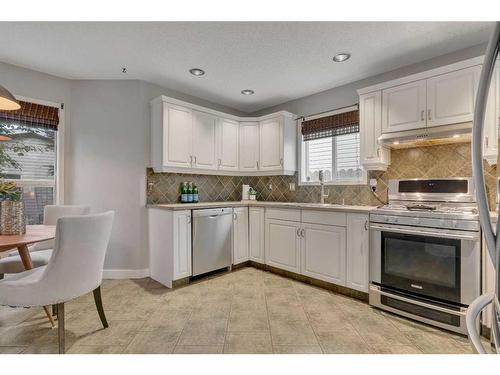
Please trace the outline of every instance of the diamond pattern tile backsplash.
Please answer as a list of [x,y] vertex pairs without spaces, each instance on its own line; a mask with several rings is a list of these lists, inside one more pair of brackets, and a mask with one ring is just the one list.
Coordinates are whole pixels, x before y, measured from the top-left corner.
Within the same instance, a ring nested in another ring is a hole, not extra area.
[[[320,186],[298,186],[298,175],[290,176],[278,176],[246,177],[168,173],[154,173],[152,169],[148,169],[147,176],[147,204],[175,203],[179,202],[180,190],[180,183],[191,180],[199,189],[199,201],[236,201],[241,200],[242,184],[248,184],[258,191],[257,200],[269,201],[319,202]],[[376,178],[378,182],[378,194],[385,202],[387,199],[387,187],[389,179],[419,178],[471,177],[471,156],[470,143],[456,143],[452,144],[392,150],[391,159],[391,164],[386,172],[371,172],[368,178]],[[368,185],[345,185],[341,186],[324,186],[329,195],[325,202],[330,203],[356,205],[377,205],[381,204],[371,192]],[[487,186],[490,202],[490,207],[495,207],[497,171],[495,166],[491,167],[485,162],[484,167]],[[289,183],[295,183],[295,191],[290,191]]]

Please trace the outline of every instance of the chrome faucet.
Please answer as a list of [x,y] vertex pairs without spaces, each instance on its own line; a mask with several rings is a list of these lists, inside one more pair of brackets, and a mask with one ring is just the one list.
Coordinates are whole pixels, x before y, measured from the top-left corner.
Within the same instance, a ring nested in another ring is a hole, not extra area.
[[319,170],[319,174],[318,176],[321,188],[320,197],[320,203],[323,204],[325,203],[325,198],[328,198],[329,194],[328,190],[325,195],[324,182],[324,174],[323,170]]

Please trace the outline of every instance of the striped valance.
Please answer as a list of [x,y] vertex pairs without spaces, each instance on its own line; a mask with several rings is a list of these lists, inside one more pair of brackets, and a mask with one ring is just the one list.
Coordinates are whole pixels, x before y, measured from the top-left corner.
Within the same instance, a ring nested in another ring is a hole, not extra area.
[[59,120],[59,108],[55,107],[22,101],[18,101],[22,107],[18,110],[12,111],[0,111],[0,120],[11,120],[18,121],[24,125],[48,128],[55,130],[58,130]]
[[301,130],[304,141],[342,135],[355,133],[359,132],[359,110],[354,110],[320,118],[304,121],[303,120]]

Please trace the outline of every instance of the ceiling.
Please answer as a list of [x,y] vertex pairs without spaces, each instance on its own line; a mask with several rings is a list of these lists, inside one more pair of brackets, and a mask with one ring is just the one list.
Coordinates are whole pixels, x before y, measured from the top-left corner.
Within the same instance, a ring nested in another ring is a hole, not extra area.
[[[465,22],[275,22],[177,22],[125,23],[121,22],[13,23],[2,22],[0,28],[0,55],[2,61],[8,63],[71,79],[141,79],[248,113],[437,56],[482,43],[487,41],[493,23]],[[340,52],[351,52],[351,59],[342,63],[333,63],[332,56]],[[203,68],[207,73],[201,77],[190,76],[188,70],[194,67]],[[254,89],[255,95],[245,96],[239,92],[244,89]],[[122,74],[122,67],[127,67],[127,74]]]

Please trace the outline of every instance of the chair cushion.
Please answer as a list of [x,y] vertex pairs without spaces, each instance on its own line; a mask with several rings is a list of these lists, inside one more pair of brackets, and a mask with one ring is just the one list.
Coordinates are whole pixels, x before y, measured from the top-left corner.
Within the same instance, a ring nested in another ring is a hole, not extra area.
[[[22,261],[19,255],[13,255],[0,259],[0,274],[6,274],[17,273],[25,271]],[[45,250],[30,252],[30,254],[34,268],[42,266],[47,265],[50,258],[52,254],[52,249],[47,249],[49,250]]]
[[37,285],[42,277],[47,266],[42,266],[37,268],[36,268],[11,275],[6,279],[0,281],[0,305],[3,305],[17,307],[26,307],[48,305],[53,303],[45,303],[44,300],[47,297],[43,294],[50,294],[50,292],[46,290],[38,290],[32,287]]

